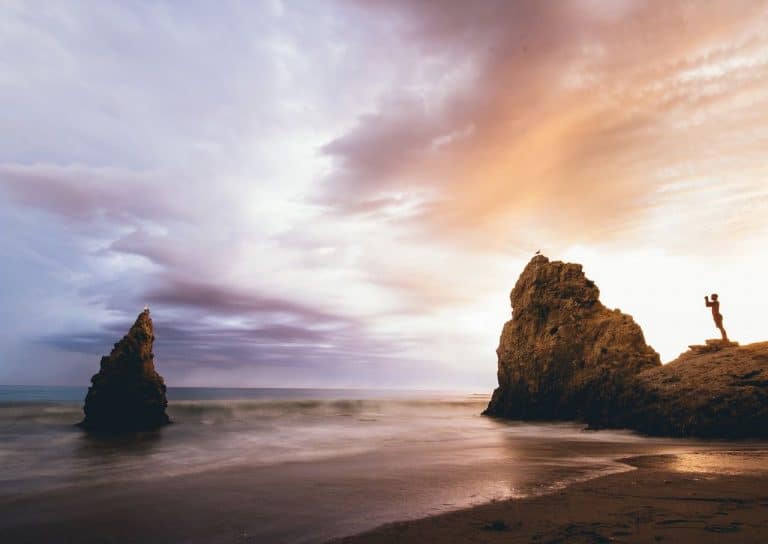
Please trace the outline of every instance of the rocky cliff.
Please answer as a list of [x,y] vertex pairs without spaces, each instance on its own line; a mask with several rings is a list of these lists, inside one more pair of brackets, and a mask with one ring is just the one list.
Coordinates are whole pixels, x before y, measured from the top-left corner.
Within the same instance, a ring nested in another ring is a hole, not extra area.
[[637,384],[627,405],[635,407],[624,413],[619,425],[634,428],[649,434],[731,438],[768,437],[768,342],[756,343],[740,347],[736,345],[721,345],[718,341],[705,346],[692,346],[690,350],[663,367],[642,372],[637,377]]
[[155,371],[153,348],[154,337],[153,324],[147,308],[138,317],[128,333],[117,343],[109,356],[102,357],[99,372],[91,378],[92,384],[86,396],[84,408],[85,417],[80,425],[88,430],[114,432],[151,429],[170,423],[165,411],[167,406],[166,389],[163,378]]
[[714,341],[705,346],[696,346],[673,362],[662,366],[657,353],[645,343],[642,331],[631,317],[616,310],[610,310],[600,303],[598,287],[585,276],[580,265],[549,260],[537,255],[529,263],[520,276],[511,294],[513,317],[503,327],[498,350],[498,383],[485,414],[516,419],[541,419],[582,420],[594,427],[625,427],[656,435],[726,437],[768,436],[768,342],[742,347]]
[[658,354],[645,343],[642,331],[629,315],[605,307],[599,300],[599,288],[583,273],[581,265],[550,260],[540,255],[534,257],[524,269],[511,293],[512,319],[503,326],[498,350],[498,386],[485,413],[489,415],[525,419],[583,419],[592,421],[607,418],[623,397],[623,388],[628,379],[642,371],[661,366]]

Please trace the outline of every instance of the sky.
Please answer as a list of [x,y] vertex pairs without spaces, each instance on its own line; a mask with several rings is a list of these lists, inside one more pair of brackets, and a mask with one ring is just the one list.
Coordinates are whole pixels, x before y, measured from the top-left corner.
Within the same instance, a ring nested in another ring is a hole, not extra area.
[[567,1],[361,0],[230,2],[7,1],[0,10],[0,384],[84,384],[147,303],[156,326],[156,367],[171,386],[393,387],[490,391],[495,384],[498,336],[510,313],[509,291],[536,249],[555,260],[579,262],[600,288],[603,304],[632,314],[663,361],[670,361],[692,344],[717,335],[702,296],[717,291],[729,336],[743,343],[767,339],[768,274],[768,1]]

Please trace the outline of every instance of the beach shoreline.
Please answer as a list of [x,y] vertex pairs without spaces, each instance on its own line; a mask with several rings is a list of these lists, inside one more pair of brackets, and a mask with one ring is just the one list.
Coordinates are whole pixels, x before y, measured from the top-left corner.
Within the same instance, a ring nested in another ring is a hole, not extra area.
[[[319,391],[263,391],[221,390],[177,391],[168,413],[177,423],[157,431],[119,436],[92,436],[71,425],[83,414],[74,393],[57,390],[21,391],[11,388],[0,410],[0,542],[70,542],[227,544],[248,543],[319,544],[351,535],[365,535],[352,542],[370,539],[392,540],[390,522],[405,521],[405,542],[411,527],[423,527],[423,541],[439,539],[440,531],[426,522],[472,516],[486,505],[516,505],[511,513],[488,514],[482,524],[456,529],[444,541],[486,540],[516,535],[519,542],[537,535],[555,542],[551,527],[525,528],[515,525],[519,519],[545,519],[562,506],[540,496],[570,495],[595,481],[614,482],[608,474],[649,471],[648,459],[678,459],[677,467],[654,467],[655,472],[690,470],[717,474],[730,466],[728,477],[749,473],[745,494],[768,470],[768,442],[662,438],[615,430],[588,431],[576,422],[527,422],[496,420],[477,415],[488,399],[470,395],[432,396],[346,393]],[[519,507],[540,504],[522,516]],[[603,508],[607,520],[614,514]],[[717,520],[708,522],[717,530]]]
[[[569,484],[554,491],[520,498],[503,499],[422,517],[413,511],[413,520],[390,523],[369,523],[377,518],[399,519],[385,509],[392,499],[364,507],[364,496],[373,493],[381,482],[361,475],[370,468],[365,455],[350,456],[341,465],[331,460],[309,463],[287,463],[277,473],[274,467],[251,467],[249,474],[240,467],[217,468],[194,476],[182,475],[155,480],[91,485],[78,489],[61,489],[0,499],[0,542],[184,542],[227,543],[284,542],[332,542],[336,544],[408,542],[684,542],[768,542],[768,451],[765,444],[734,444],[704,451],[693,449],[670,454],[645,454],[617,459],[629,469]],[[326,503],[329,488],[336,494],[350,492],[361,477],[364,484],[355,491],[359,504],[335,521],[328,518],[334,507]],[[300,489],[284,487],[285,480],[310,482]]]
[[751,450],[734,443],[733,449],[675,454],[635,456],[618,460],[632,468],[628,471],[610,474],[579,482],[548,494],[499,501],[416,520],[390,523],[364,533],[333,540],[329,544],[407,543],[500,542],[573,543],[624,542],[628,543],[665,542],[687,543],[768,542],[768,453],[765,449]]

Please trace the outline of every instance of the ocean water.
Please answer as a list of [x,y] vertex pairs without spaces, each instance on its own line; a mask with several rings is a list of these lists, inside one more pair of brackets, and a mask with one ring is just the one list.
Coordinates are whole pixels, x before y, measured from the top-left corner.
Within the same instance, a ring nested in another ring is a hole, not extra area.
[[210,542],[316,542],[365,530],[387,522],[421,517],[494,500],[549,492],[580,480],[629,469],[617,459],[630,455],[684,452],[724,446],[687,440],[653,439],[622,431],[586,431],[579,424],[503,422],[480,416],[488,400],[488,394],[344,390],[168,388],[169,414],[175,423],[157,431],[110,438],[92,437],[74,426],[81,418],[85,388],[0,386],[0,531],[23,530],[25,535],[43,523],[65,536],[87,522],[89,514],[121,523],[123,514],[140,505],[145,514],[115,534],[96,534],[115,542],[150,541],[142,531],[157,516],[166,525],[166,533],[151,532],[159,541]]

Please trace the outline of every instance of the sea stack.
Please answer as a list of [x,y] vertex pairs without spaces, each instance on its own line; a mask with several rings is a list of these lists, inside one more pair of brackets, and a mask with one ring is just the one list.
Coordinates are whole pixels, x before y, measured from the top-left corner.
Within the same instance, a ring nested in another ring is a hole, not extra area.
[[110,355],[102,357],[99,372],[92,377],[91,384],[86,397],[84,407],[85,419],[79,424],[85,429],[102,432],[116,432],[146,430],[157,428],[170,422],[165,410],[167,406],[166,389],[163,378],[156,371],[154,365],[153,343],[155,338],[149,309],[145,309],[138,317],[126,336],[116,343]]
[[610,420],[613,412],[622,401],[630,379],[642,371],[661,366],[659,355],[646,344],[642,330],[629,315],[605,307],[599,300],[599,288],[587,278],[579,264],[551,261],[543,255],[535,255],[524,269],[511,292],[512,319],[503,326],[498,350],[498,386],[484,414],[515,419],[542,419],[600,421]]
[[661,365],[658,354],[646,344],[642,331],[629,315],[605,307],[600,301],[598,287],[584,275],[581,265],[548,260],[545,256],[535,256],[520,275],[511,295],[513,318],[504,325],[498,350],[498,386],[484,414],[491,416],[518,419],[580,420],[595,428],[631,428],[651,435],[738,438],[768,438],[768,341],[739,347],[735,341],[707,340],[705,345],[690,345],[690,350],[668,364]]

